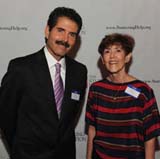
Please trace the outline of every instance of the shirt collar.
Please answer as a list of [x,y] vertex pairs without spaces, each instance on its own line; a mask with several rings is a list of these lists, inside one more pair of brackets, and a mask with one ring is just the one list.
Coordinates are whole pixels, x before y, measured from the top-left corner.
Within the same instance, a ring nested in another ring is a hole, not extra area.
[[56,60],[51,54],[51,52],[50,54],[46,46],[44,48],[44,52],[46,57],[49,68],[53,67],[56,63],[60,63],[62,68],[65,70],[66,69],[66,65],[65,58],[63,58],[59,61]]

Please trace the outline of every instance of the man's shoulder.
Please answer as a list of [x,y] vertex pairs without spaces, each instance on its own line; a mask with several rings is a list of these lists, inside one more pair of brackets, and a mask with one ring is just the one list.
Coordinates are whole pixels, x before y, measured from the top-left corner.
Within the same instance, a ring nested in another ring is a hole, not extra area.
[[15,58],[10,60],[10,63],[16,65],[24,65],[28,63],[34,63],[36,58],[37,58],[43,54],[43,52],[44,54],[43,49],[42,49],[38,51],[24,56],[18,57]]
[[82,63],[74,59],[69,57],[70,56],[66,56],[66,63],[72,65],[76,67],[85,68],[86,70],[86,66]]

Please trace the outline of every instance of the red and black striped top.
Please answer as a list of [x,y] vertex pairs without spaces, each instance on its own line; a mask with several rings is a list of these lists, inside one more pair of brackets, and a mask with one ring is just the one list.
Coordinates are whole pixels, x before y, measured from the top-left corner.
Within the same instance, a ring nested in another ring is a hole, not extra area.
[[[98,81],[94,83],[90,86],[86,110],[86,123],[95,127],[96,129],[96,135],[93,142],[94,147],[92,152],[101,159],[145,159],[144,146],[144,142],[160,135],[160,118],[156,101],[153,91],[147,84],[139,80],[121,84],[111,82],[105,79],[104,80]],[[129,87],[127,86],[134,88],[139,93],[138,97],[133,97],[131,91],[131,94],[125,93],[125,90]]]

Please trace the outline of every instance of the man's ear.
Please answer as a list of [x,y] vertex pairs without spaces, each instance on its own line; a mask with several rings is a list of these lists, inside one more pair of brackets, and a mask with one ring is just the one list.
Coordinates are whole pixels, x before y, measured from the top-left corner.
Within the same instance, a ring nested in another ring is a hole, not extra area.
[[49,28],[48,24],[45,28],[45,38],[48,39],[49,34],[50,30],[49,32]]
[[128,53],[130,54],[126,55],[125,59],[125,63],[129,63],[130,62],[132,57],[132,53]]

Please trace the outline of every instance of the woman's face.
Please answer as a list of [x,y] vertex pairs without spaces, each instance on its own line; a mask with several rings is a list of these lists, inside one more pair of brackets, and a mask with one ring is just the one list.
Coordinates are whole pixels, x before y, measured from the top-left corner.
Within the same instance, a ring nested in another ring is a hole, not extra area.
[[125,51],[122,47],[121,45],[120,45],[115,44],[111,45],[105,49],[104,50],[104,51],[101,57],[102,59],[102,61],[106,68],[109,72],[109,73],[114,74],[124,73],[125,72],[125,68],[126,62],[127,64],[130,60],[131,58],[131,54],[130,52],[127,56],[125,52]]

